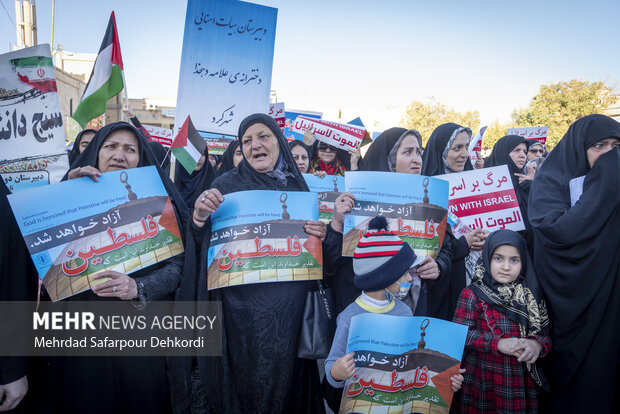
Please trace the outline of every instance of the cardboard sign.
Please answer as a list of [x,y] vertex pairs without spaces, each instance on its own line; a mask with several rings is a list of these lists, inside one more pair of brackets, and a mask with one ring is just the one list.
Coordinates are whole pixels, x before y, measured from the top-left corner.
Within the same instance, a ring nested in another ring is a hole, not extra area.
[[533,140],[537,141],[545,146],[546,139],[548,134],[548,126],[544,126],[542,127],[533,127],[515,128],[511,128],[507,130],[507,135],[518,135],[523,137],[529,140]]
[[481,147],[484,134],[486,132],[487,126],[483,126],[480,130],[472,139],[469,145],[469,157],[471,162],[474,167],[478,159],[477,153],[481,153],[482,147]]
[[312,127],[315,138],[337,148],[341,148],[348,151],[354,149],[359,148],[365,135],[365,129],[360,127],[348,124],[341,124],[328,121],[314,119],[302,116],[298,116],[293,126],[292,131],[302,134],[309,128]]
[[303,133],[298,133],[293,131],[292,129],[296,120],[298,116],[302,115],[309,118],[315,119],[319,119],[322,117],[322,113],[318,112],[305,111],[299,110],[289,110],[285,112],[285,126],[283,132],[288,141],[299,140],[303,141]]
[[281,129],[285,128],[285,114],[284,103],[280,102],[281,103],[271,103],[269,107],[269,110],[268,115],[269,115],[275,119]]
[[217,211],[211,215],[212,233],[207,261],[208,273],[208,289],[213,289],[244,284],[288,281],[315,280],[322,278],[322,244],[318,237],[307,234],[304,229],[307,220],[318,220],[317,194],[312,192],[256,191],[243,191],[225,195],[225,200]]
[[234,136],[218,134],[210,133],[199,131],[199,134],[206,140],[208,148],[208,153],[211,155],[223,155],[226,150],[230,144],[236,139]]
[[386,217],[390,229],[411,246],[417,257],[413,267],[423,261],[426,256],[436,258],[443,242],[447,224],[448,202],[448,182],[435,178],[412,174],[385,172],[347,172],[345,174],[345,191],[353,194],[356,198],[352,213],[345,215],[342,256],[352,256],[362,235],[367,231],[368,222],[375,216],[380,214]]
[[197,130],[230,135],[235,135],[242,120],[253,113],[265,113],[265,103],[269,101],[276,29],[277,9],[243,1],[211,0],[188,0],[183,41],[176,110],[175,125],[179,128],[190,114]]
[[181,253],[184,249],[173,206],[154,166],[103,173],[97,183],[87,176],[9,195],[8,199],[35,266],[52,300],[56,301],[85,291],[107,279],[94,280],[92,276],[104,270],[113,270],[128,274]]
[[14,192],[49,184],[59,182],[69,168],[62,117],[59,104],[54,70],[49,45],[40,45],[0,55],[0,173],[10,191]]
[[435,176],[439,178],[448,181],[450,189],[449,194],[450,211],[460,219],[466,225],[472,228],[481,227],[492,232],[499,229],[507,229],[517,231],[524,230],[525,228],[522,216],[512,183],[509,171],[506,165],[494,167]]
[[356,413],[361,412],[373,414],[392,412],[411,413],[443,413],[448,414],[453,396],[449,377],[458,374],[468,330],[466,326],[434,318],[397,316],[369,313],[365,313],[352,317],[346,353],[354,352],[355,374],[346,383],[340,408],[340,413]]
[[153,141],[159,142],[166,147],[170,147],[175,136],[172,129],[164,128],[148,125],[142,125],[144,129],[149,133]]
[[341,176],[327,175],[321,179],[313,174],[302,174],[311,192],[315,192],[318,194],[319,220],[320,220],[327,224],[330,223],[333,217],[335,200],[337,199],[344,190],[345,184],[345,179]]

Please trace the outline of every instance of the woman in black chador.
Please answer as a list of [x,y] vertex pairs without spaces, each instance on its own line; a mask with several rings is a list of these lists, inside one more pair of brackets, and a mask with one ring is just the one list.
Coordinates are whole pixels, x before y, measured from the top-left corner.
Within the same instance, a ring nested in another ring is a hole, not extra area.
[[[452,319],[461,292],[470,282],[474,272],[477,255],[471,253],[472,250],[482,250],[488,231],[480,229],[474,229],[468,233],[458,238],[454,237],[450,228],[446,232],[450,251],[451,265],[449,277],[442,276],[441,283],[429,284],[429,295],[439,300],[441,312],[434,316],[449,320]],[[468,144],[471,138],[471,129],[452,123],[446,123],[437,127],[430,136],[423,154],[422,175],[432,176],[457,173],[474,170],[469,158]],[[442,250],[447,247],[442,246]]]
[[[222,302],[223,318],[223,355],[219,357],[197,357],[197,366],[205,397],[206,413],[299,413],[324,411],[316,361],[297,358],[298,340],[306,294],[313,282],[304,281],[265,283],[227,287],[211,291],[207,291],[207,253],[209,245],[211,225],[209,216],[224,202],[226,194],[246,190],[309,191],[300,173],[281,130],[269,115],[254,114],[241,121],[238,135],[244,158],[234,169],[217,178],[195,203],[191,221],[191,233],[186,248],[186,269],[177,300],[213,300]],[[179,411],[186,410],[192,371],[197,372],[190,359],[186,358],[175,366],[173,380],[175,408]],[[306,224],[306,232],[324,238],[326,229],[322,223],[313,221]],[[195,376],[192,388],[196,389]]]
[[[529,217],[535,239],[534,260],[541,285],[547,297],[551,322],[552,352],[551,368],[546,371],[551,383],[550,405],[544,412],[559,413],[573,413],[582,412],[605,413],[618,412],[620,405],[620,299],[620,151],[620,123],[604,115],[591,115],[580,119],[570,126],[566,134],[541,166],[532,185],[529,201]],[[585,176],[581,184],[572,180]]]
[[533,177],[527,175],[527,167],[526,167],[528,147],[529,143],[525,138],[515,135],[508,135],[499,139],[494,146],[491,155],[486,159],[484,164],[485,168],[506,165],[508,168],[525,227],[524,231],[519,232],[526,240],[529,254],[533,256],[533,236],[527,214],[527,203]]
[[[52,357],[42,369],[40,391],[36,402],[38,412],[93,413],[170,413],[172,409],[166,373],[165,357],[141,357],[115,356],[111,357]],[[101,128],[88,146],[73,164],[65,179],[70,179],[87,176],[96,181],[101,173],[147,166],[155,166],[175,211],[182,236],[186,213],[186,207],[180,195],[173,184],[160,169],[159,164],[139,130],[125,122],[117,122]],[[112,278],[96,286],[92,289],[67,298],[51,306],[52,311],[56,306],[61,312],[66,301],[132,301],[138,307],[154,300],[173,299],[175,290],[179,285],[182,273],[183,255],[181,254],[127,275],[119,272],[105,271],[98,275]]]

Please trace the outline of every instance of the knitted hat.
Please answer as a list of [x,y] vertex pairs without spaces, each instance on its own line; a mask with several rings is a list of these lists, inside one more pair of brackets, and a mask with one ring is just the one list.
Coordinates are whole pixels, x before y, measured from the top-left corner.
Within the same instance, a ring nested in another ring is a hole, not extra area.
[[409,244],[403,242],[399,237],[389,230],[386,218],[382,216],[375,216],[368,224],[368,231],[360,240],[355,250],[353,258],[354,280],[354,285],[359,289],[370,291],[375,291],[385,289],[398,280],[414,263],[416,256]]

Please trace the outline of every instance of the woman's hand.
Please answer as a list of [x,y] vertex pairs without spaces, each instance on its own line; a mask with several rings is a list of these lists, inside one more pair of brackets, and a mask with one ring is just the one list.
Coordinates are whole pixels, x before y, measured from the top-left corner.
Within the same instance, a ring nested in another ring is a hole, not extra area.
[[304,229],[307,234],[313,235],[318,237],[321,239],[321,243],[326,238],[327,227],[325,223],[317,220],[318,221],[306,221],[306,224],[304,225]]
[[11,410],[17,407],[28,391],[28,384],[27,377],[24,375],[23,377],[7,384],[0,384],[0,412],[3,412]]
[[503,338],[499,340],[497,345],[498,351],[507,355],[518,357],[520,356],[519,347],[519,338],[510,337],[512,338]]
[[315,171],[314,174],[316,176],[319,178],[324,178],[327,174],[327,172],[325,171]]
[[135,117],[135,114],[132,109],[128,107],[127,109],[123,110],[123,111],[128,118],[130,119]]
[[310,126],[304,133],[303,137],[303,141],[305,145],[310,146],[314,143],[315,139],[312,126]]
[[86,177],[84,176],[90,177],[93,181],[98,182],[98,178],[103,174],[96,168],[91,166],[86,166],[84,167],[79,167],[69,171],[68,176],[69,180],[81,177]]
[[100,297],[117,297],[123,300],[130,300],[138,297],[136,281],[125,274],[115,271],[107,270],[93,276],[93,279],[111,278],[109,280],[97,285],[92,288],[92,291]]
[[535,176],[537,169],[537,164],[534,162],[525,167],[527,168],[527,174],[514,173],[514,175],[518,177],[519,181],[519,184],[526,180],[533,180]]
[[481,228],[476,228],[466,234],[465,235],[466,240],[470,249],[473,250],[482,250],[485,241],[489,234],[488,231]]
[[358,170],[358,163],[361,157],[361,152],[359,148],[354,148],[356,149],[349,150],[350,156],[350,163],[351,171],[355,171]]
[[192,217],[194,224],[198,227],[202,227],[210,215],[216,211],[224,200],[224,198],[217,188],[213,188],[202,193],[196,200]]
[[355,196],[350,193],[347,192],[340,194],[334,203],[334,212],[331,225],[334,231],[343,232],[344,219],[344,215],[350,213],[354,205],[355,200]]
[[454,376],[450,377],[452,391],[455,392],[459,391],[461,389],[464,379],[463,375],[466,371],[466,369],[459,369],[459,374]]
[[520,354],[518,358],[518,362],[525,362],[529,364],[534,364],[538,358],[543,348],[539,342],[534,339],[524,338],[520,338],[517,347],[517,349]]
[[427,256],[416,269],[418,276],[422,279],[427,279],[434,280],[439,277],[439,268],[437,264],[433,258]]
[[355,371],[355,364],[353,359],[354,355],[354,351],[337,359],[335,363],[330,367],[330,373],[333,379],[337,381],[343,381],[349,378],[354,375]]

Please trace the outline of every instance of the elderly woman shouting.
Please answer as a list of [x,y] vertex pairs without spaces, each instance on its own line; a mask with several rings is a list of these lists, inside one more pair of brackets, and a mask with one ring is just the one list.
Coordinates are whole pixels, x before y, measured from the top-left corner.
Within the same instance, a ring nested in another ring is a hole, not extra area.
[[[193,237],[189,238],[186,250],[185,274],[177,300],[214,300],[222,302],[223,316],[223,355],[219,357],[197,357],[197,368],[204,390],[209,390],[205,403],[207,412],[298,413],[324,411],[316,361],[297,358],[298,340],[306,294],[312,282],[303,281],[268,283],[232,286],[211,291],[207,291],[207,252],[209,245],[211,226],[210,216],[225,202],[225,194],[247,190],[309,191],[284,137],[275,121],[267,115],[254,114],[241,121],[238,135],[243,158],[236,168],[220,176],[195,202],[191,223]],[[175,400],[182,401],[189,391],[183,385],[188,383],[190,365],[186,363],[184,372],[179,372],[173,385],[180,394]],[[326,239],[326,226],[318,221],[308,221],[305,227],[306,233]],[[192,367],[195,376],[196,367]]]

